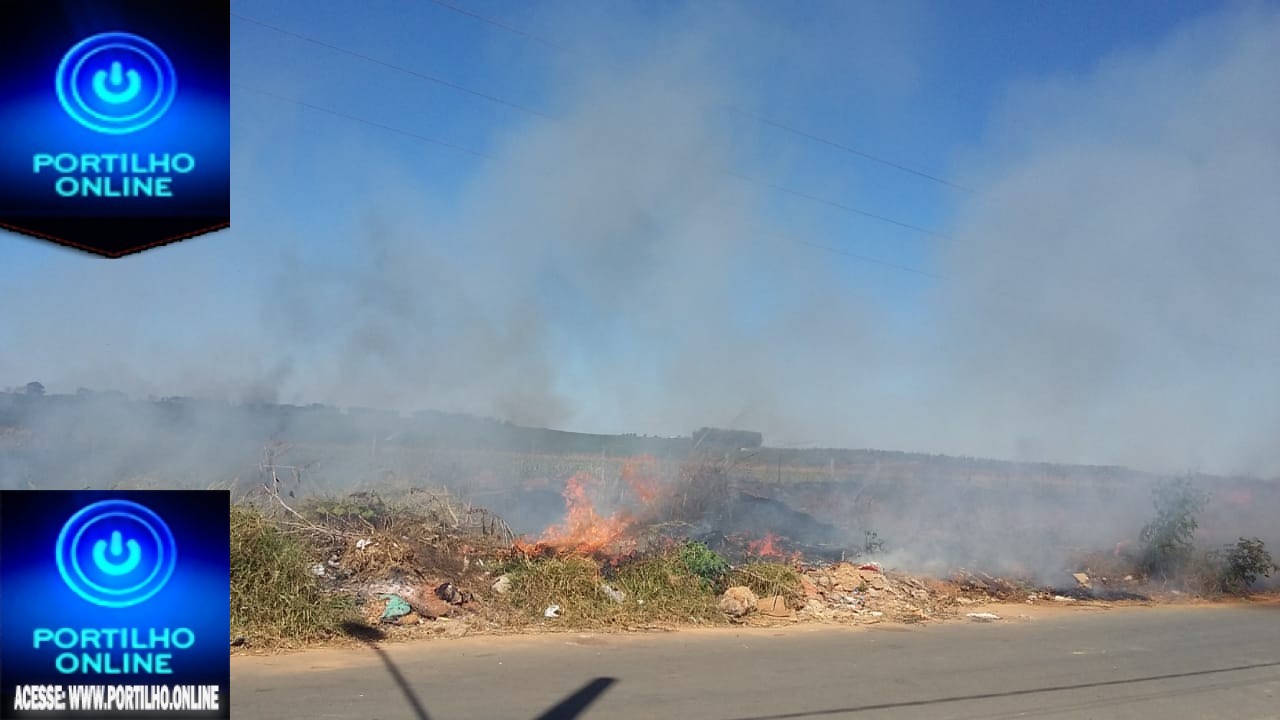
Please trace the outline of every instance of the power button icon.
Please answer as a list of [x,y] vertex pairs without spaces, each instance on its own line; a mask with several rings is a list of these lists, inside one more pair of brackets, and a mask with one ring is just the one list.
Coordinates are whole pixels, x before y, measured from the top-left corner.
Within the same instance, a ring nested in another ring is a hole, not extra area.
[[64,525],[57,540],[56,561],[60,575],[69,588],[83,599],[98,605],[117,608],[135,605],[151,597],[167,584],[176,566],[176,547],[171,530],[155,512],[137,503],[124,500],[107,500],[92,504],[75,513]]
[[171,62],[162,50],[149,40],[130,33],[113,32],[94,35],[79,42],[66,53],[59,65],[55,80],[57,96],[65,112],[83,126],[101,133],[124,134],[135,132],[153,124],[167,112],[176,95],[177,79]]

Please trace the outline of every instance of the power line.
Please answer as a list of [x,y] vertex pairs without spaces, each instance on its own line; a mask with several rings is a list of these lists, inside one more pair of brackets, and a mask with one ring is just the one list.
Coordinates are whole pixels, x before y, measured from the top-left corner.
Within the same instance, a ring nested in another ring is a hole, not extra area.
[[[231,13],[235,17],[285,35],[419,78],[424,79],[524,112],[553,121],[561,121],[560,118],[484,93],[402,66],[384,61],[353,50],[315,39],[303,34],[236,13]],[[941,239],[949,239],[946,235],[923,227],[826,199],[774,183],[760,180],[726,170],[729,175],[785,193],[857,215],[873,219]],[[331,114],[340,114],[334,111],[325,111]],[[439,144],[445,144],[441,141],[430,140]]]
[[394,127],[329,108],[324,107],[262,89],[232,81],[232,85],[283,101],[290,102],[315,111],[324,113],[360,123],[411,138],[420,141],[452,149],[485,159],[493,159],[492,155],[457,144]]
[[734,107],[734,111],[753,119],[767,126],[782,130],[837,149],[864,159],[884,165],[898,170],[910,174],[966,192],[971,193],[977,192],[968,187],[935,175],[930,174],[871,154],[813,134],[742,109]]
[[231,11],[231,16],[246,22],[337,52],[341,53],[422,79],[495,103],[533,115],[547,119],[555,118],[533,108],[506,100],[493,95],[471,89],[436,76],[420,72],[404,66],[388,62],[353,50],[328,43],[309,36]]
[[556,42],[517,28],[494,19],[441,0],[428,0],[435,4],[451,11],[480,21],[542,44],[546,45],[561,51],[573,53],[569,48]]
[[[292,103],[311,110],[331,115],[410,138],[419,141],[448,148],[486,159],[497,159],[495,156],[460,145],[381,123],[340,111],[237,82],[232,82],[233,86],[260,94],[280,101]],[[867,263],[873,264],[903,272],[939,280],[947,280],[946,276],[862,254],[810,241],[798,240],[796,243]],[[729,175],[768,186],[771,184],[729,171]],[[862,211],[835,204],[842,209],[860,213]],[[801,194],[801,196],[824,202],[828,202],[821,199]]]
[[[292,103],[308,109],[338,117],[423,142],[448,148],[485,159],[499,159],[492,155],[460,145],[381,123],[330,108],[321,106],[234,81],[232,85],[242,89],[249,90],[280,101]],[[842,248],[806,240],[794,240],[797,244],[900,272],[940,281],[952,281],[955,277],[925,270],[909,265],[894,262]],[[1024,299],[1018,294],[997,288],[988,287],[976,289],[981,293],[1004,300],[1018,301]],[[1202,344],[1237,353],[1240,348],[1231,348],[1219,342],[1206,341],[1201,339]],[[726,174],[755,182],[762,182],[731,172]],[[1268,362],[1280,368],[1280,359],[1263,359]],[[821,202],[827,202],[820,198],[811,198]],[[841,207],[858,213],[856,209]]]
[[[968,193],[975,193],[974,189],[948,179],[889,160],[879,156],[783,123],[737,107],[730,107],[733,111],[767,126],[831,147],[865,160],[873,162]],[[446,9],[567,53],[574,54],[573,50],[556,42],[515,27],[495,19],[441,0],[428,0],[434,4]]]
[[845,204],[793,189],[765,180],[755,178],[732,171],[725,171],[730,175],[746,181],[758,184],[771,189],[832,207],[840,210],[872,219],[940,239],[950,241],[951,237],[945,234],[923,227],[853,207]]

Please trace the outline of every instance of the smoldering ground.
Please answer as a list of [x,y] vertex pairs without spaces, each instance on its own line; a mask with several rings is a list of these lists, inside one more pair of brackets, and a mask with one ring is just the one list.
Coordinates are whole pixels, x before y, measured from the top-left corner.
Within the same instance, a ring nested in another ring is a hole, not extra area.
[[[737,176],[790,168],[808,156],[771,138],[729,108],[770,108],[752,73],[778,60],[844,77],[855,92],[909,104],[932,60],[904,49],[927,37],[922,10],[848,10],[838,19],[778,29],[743,5],[726,16],[694,8],[645,27],[642,40],[619,42],[629,22],[569,11],[552,22],[580,55],[545,61],[546,118],[522,116],[490,134],[483,154],[442,202],[420,177],[444,149],[390,150],[360,134],[320,155],[302,139],[314,119],[298,108],[255,114],[238,147],[235,229],[109,265],[53,249],[0,288],[0,374],[14,384],[37,378],[59,393],[82,385],[149,394],[475,412],[521,422],[603,432],[682,433],[701,425],[739,426],[823,445],[894,448],[996,457],[1129,465],[1156,471],[1280,473],[1273,437],[1280,428],[1279,251],[1270,240],[1280,214],[1271,192],[1280,182],[1280,146],[1274,133],[1280,90],[1269,78],[1280,53],[1280,11],[1262,6],[1237,6],[1190,22],[1168,38],[1102,60],[1080,78],[1028,77],[992,110],[987,136],[960,150],[948,172],[976,191],[957,195],[954,217],[920,253],[930,280],[885,299],[880,283],[897,271],[795,241],[877,255],[873,225],[834,225],[817,209]],[[219,439],[244,428],[213,419],[181,438],[150,420],[114,414],[124,466],[217,463]],[[340,178],[353,189],[342,208],[315,206],[314,217],[282,216],[271,200],[298,166]],[[803,189],[855,203],[874,194],[852,160]],[[956,504],[950,490],[924,487],[896,542]],[[1109,537],[1141,523],[1127,513],[1088,534]],[[313,252],[323,232],[343,235],[342,252]],[[983,523],[956,526],[983,547]],[[244,446],[236,462],[250,469],[260,448]],[[1108,501],[1073,517],[1106,517]],[[1037,526],[1034,503],[1013,514]],[[886,312],[901,296],[909,311]]]

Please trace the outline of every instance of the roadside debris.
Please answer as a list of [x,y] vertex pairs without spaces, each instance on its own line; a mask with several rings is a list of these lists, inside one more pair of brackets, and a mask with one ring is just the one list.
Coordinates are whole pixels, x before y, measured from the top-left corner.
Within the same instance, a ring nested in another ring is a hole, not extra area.
[[547,607],[544,611],[544,617],[549,618],[559,618],[562,614],[562,609],[558,604],[554,604]]
[[381,622],[392,622],[412,612],[412,608],[409,603],[401,596],[394,594],[383,594],[378,597],[388,602],[380,618]]
[[[803,616],[825,622],[879,622],[881,617],[900,622],[915,623],[937,619],[952,614],[952,606],[956,604],[955,586],[939,581],[926,580],[898,573],[886,573],[879,563],[863,563],[839,562],[832,565],[809,567],[803,570],[802,580],[808,599],[799,611]],[[810,596],[809,585],[813,588]]]
[[721,597],[718,604],[719,609],[731,618],[741,618],[757,608],[758,597],[748,588],[744,586],[735,586],[727,589]]
[[795,618],[795,613],[782,596],[771,596],[758,599],[755,606],[757,611],[763,615],[774,618]]
[[602,583],[601,588],[602,592],[613,601],[620,604],[624,602],[626,597],[625,593],[617,589],[606,583]]
[[444,582],[435,588],[434,593],[436,597],[452,605],[460,605],[470,602],[474,599],[471,593],[466,591],[461,590],[451,582]]
[[1081,587],[1087,589],[1091,588],[1091,584],[1089,576],[1085,573],[1082,572],[1072,573],[1072,576]]
[[503,574],[495,580],[491,587],[494,593],[501,595],[511,590],[512,582],[508,575]]
[[987,612],[976,612],[974,613],[967,613],[966,617],[978,622],[991,622],[1001,620],[1000,616],[996,614]]

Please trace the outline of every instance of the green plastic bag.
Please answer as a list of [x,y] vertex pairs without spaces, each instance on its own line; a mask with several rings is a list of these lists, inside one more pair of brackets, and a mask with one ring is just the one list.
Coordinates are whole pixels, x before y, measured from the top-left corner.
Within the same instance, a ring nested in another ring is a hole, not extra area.
[[388,601],[385,609],[380,619],[382,621],[389,621],[406,615],[411,612],[411,608],[408,602],[398,595],[390,594],[384,594],[379,596],[380,598]]

